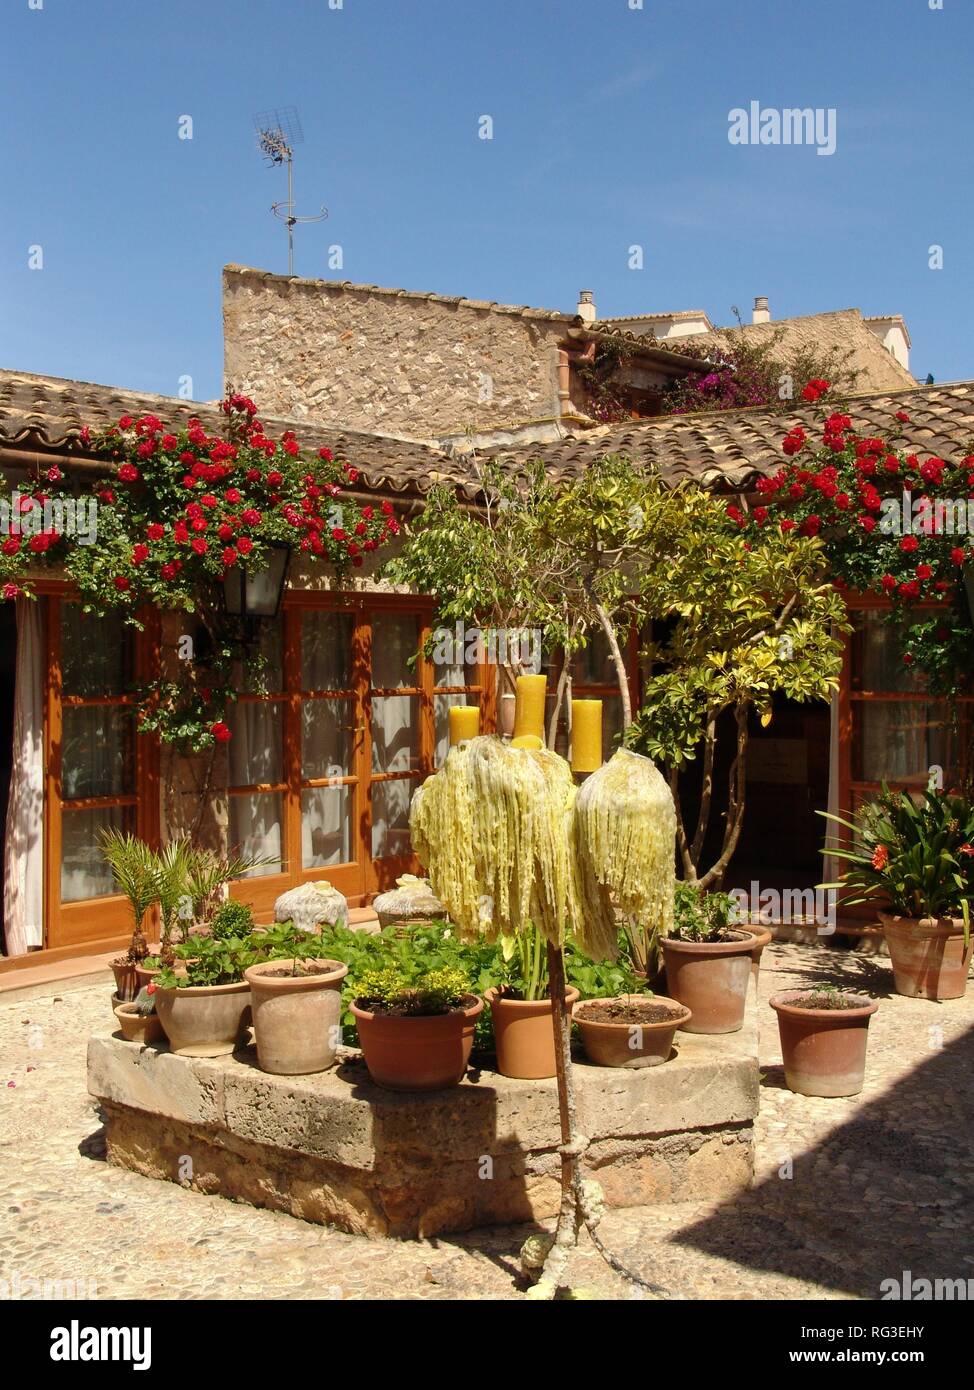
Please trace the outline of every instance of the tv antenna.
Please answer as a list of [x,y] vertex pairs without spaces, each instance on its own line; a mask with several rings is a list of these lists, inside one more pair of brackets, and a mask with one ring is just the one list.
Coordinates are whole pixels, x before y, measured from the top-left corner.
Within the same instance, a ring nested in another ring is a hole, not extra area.
[[287,201],[274,203],[270,211],[286,224],[288,236],[288,275],[294,275],[293,256],[294,227],[299,224],[315,223],[328,218],[328,210],[322,205],[318,215],[296,216],[294,210],[293,187],[293,154],[295,145],[305,143],[300,120],[296,107],[290,106],[259,113],[254,117],[258,145],[267,166],[287,164]]

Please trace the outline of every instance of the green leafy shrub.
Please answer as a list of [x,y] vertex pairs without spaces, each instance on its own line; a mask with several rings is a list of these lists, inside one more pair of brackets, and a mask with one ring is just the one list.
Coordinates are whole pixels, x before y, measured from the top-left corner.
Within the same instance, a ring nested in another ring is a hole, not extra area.
[[232,938],[249,936],[254,930],[255,925],[252,909],[245,904],[229,898],[218,908],[211,921],[210,930],[213,937],[224,940]]
[[460,1007],[469,992],[466,977],[463,971],[455,968],[441,968],[416,977],[401,965],[394,964],[365,970],[359,978],[357,1002],[364,1008],[402,1017],[443,1015]]

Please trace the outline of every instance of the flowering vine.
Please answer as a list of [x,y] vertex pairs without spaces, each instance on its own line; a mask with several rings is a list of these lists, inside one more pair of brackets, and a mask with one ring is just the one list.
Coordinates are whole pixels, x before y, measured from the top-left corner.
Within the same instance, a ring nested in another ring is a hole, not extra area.
[[[6,498],[6,533],[0,548],[0,592],[6,600],[30,593],[30,576],[37,566],[57,567],[78,586],[85,611],[103,615],[113,610],[138,627],[147,607],[197,614],[209,637],[204,659],[185,663],[180,681],[158,681],[141,691],[139,726],[167,740],[200,748],[228,739],[230,732],[223,715],[233,695],[231,665],[243,653],[240,638],[222,609],[221,580],[237,566],[254,571],[266,566],[271,546],[284,545],[330,566],[340,581],[400,530],[391,502],[370,505],[348,495],[360,474],[325,447],[312,456],[302,452],[292,431],[269,439],[250,398],[230,390],[221,406],[226,416],[225,436],[208,434],[197,417],[179,431],[168,430],[156,415],[124,416],[103,431],[82,430],[83,442],[105,461],[105,470],[86,486],[89,476],[53,464]],[[80,515],[96,523],[81,535],[76,521]]]
[[[883,436],[860,435],[850,416],[837,408],[826,413],[818,440],[799,424],[788,430],[781,445],[787,461],[774,475],[758,480],[759,502],[749,507],[730,504],[726,511],[742,530],[774,526],[798,536],[819,536],[824,543],[832,575],[837,587],[882,595],[891,602],[885,617],[896,629],[902,661],[926,676],[931,692],[954,694],[974,670],[974,645],[963,581],[964,566],[974,563],[974,450],[953,462],[911,451],[904,441],[911,420],[905,409],[896,412]],[[826,380],[812,380],[802,393],[807,401],[819,401],[831,390]]]

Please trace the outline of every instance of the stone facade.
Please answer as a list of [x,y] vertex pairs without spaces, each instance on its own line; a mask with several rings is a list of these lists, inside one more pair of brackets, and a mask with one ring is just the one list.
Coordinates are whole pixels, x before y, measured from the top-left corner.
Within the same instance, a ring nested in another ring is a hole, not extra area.
[[225,380],[256,398],[266,413],[336,423],[363,430],[433,439],[474,429],[500,428],[510,423],[559,417],[558,349],[577,317],[555,312],[321,280],[291,279],[231,265],[224,270]]

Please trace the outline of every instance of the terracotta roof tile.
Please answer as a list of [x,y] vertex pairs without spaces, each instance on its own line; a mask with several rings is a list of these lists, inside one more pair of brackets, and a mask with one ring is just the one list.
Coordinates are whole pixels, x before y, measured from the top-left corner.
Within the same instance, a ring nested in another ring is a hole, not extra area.
[[[153,412],[168,426],[180,429],[195,415],[210,433],[222,433],[224,417],[217,404],[196,402],[83,382],[0,370],[0,444],[42,451],[61,451],[81,457],[86,454],[79,437],[83,425],[98,429],[128,413],[134,417]],[[302,420],[260,416],[272,437],[292,428],[304,446],[315,449],[326,445],[358,468],[368,489],[415,494],[429,489],[436,473],[462,487],[469,482],[469,470],[442,450],[421,442]]]
[[[803,404],[786,413],[759,408],[666,416],[573,432],[563,439],[550,444],[497,449],[495,457],[513,467],[539,458],[553,477],[570,477],[580,472],[587,463],[604,454],[619,453],[645,465],[658,466],[669,482],[693,479],[708,485],[745,486],[758,475],[774,472],[784,461],[780,443],[791,424],[802,423],[811,433],[820,421],[820,407]],[[846,407],[859,434],[888,432],[896,410],[906,410],[912,421],[905,428],[905,439],[916,452],[951,457],[968,450],[974,438],[974,380],[891,392],[857,394],[848,399]],[[488,448],[480,448],[481,457],[490,454]]]

